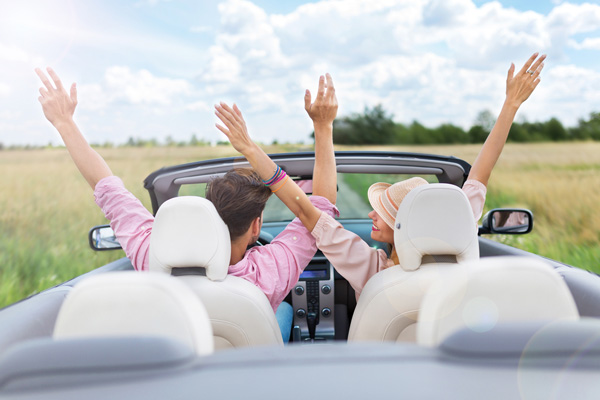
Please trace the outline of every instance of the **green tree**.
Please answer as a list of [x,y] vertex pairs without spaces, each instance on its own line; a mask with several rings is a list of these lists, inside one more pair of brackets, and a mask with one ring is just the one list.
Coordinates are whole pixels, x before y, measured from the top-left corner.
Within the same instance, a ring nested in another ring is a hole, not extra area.
[[488,110],[484,110],[479,112],[475,120],[474,125],[479,126],[489,134],[496,122],[494,115]]
[[514,123],[513,123],[510,129],[509,134],[507,141],[516,142],[528,142],[530,138],[528,132],[523,126],[524,125],[516,122]]
[[341,144],[388,144],[393,143],[395,135],[395,123],[393,122],[392,115],[388,115],[380,103],[372,108],[365,107],[363,114],[355,113],[348,117],[344,117],[334,123],[334,142]]
[[435,129],[437,139],[436,143],[453,144],[468,143],[468,136],[466,132],[460,127],[447,123],[441,125]]
[[410,129],[403,124],[397,123],[394,128],[393,143],[396,144],[403,144],[408,145],[415,144],[414,138]]
[[416,121],[413,121],[409,128],[415,144],[435,144],[436,142],[432,131],[423,125]]
[[489,132],[484,129],[485,128],[480,125],[473,125],[469,130],[467,134],[469,139],[470,144],[471,143],[484,143],[486,139],[489,134]]
[[578,127],[574,128],[572,131],[574,137],[581,140],[600,140],[600,112],[592,112],[588,121],[580,118]]
[[553,141],[563,141],[568,139],[567,131],[559,120],[553,117],[548,121],[544,124],[544,128],[545,134],[544,136]]

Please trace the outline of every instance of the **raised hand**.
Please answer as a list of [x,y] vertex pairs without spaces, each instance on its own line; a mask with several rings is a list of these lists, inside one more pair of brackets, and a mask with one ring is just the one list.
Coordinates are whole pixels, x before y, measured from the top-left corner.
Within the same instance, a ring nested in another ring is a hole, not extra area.
[[247,151],[251,149],[255,145],[248,134],[247,128],[241,112],[238,107],[234,103],[233,108],[222,102],[215,106],[215,113],[225,126],[216,123],[216,127],[227,136],[234,148],[243,155],[247,155]]
[[71,84],[70,93],[67,93],[63,86],[61,81],[57,75],[52,69],[48,67],[47,71],[55,85],[53,85],[44,72],[39,68],[34,69],[44,85],[39,90],[41,96],[37,98],[41,103],[44,114],[49,121],[56,127],[61,123],[71,121],[77,104],[77,92],[75,83]]
[[311,104],[311,92],[307,89],[305,93],[305,109],[315,125],[320,124],[332,124],[337,114],[338,104],[335,94],[335,90],[331,76],[327,72],[326,77],[320,75],[318,91],[314,102]]
[[506,98],[501,111],[491,132],[490,133],[472,166],[468,179],[473,179],[478,181],[487,186],[489,178],[494,167],[501,154],[506,141],[513,121],[517,111],[522,103],[529,97],[540,81],[539,75],[544,66],[543,61],[546,57],[545,54],[538,58],[538,53],[534,53],[515,76],[514,72],[515,67],[512,63],[508,72],[506,84]]
[[506,86],[506,101],[512,105],[518,107],[529,97],[540,81],[539,76],[544,66],[543,62],[547,55],[543,55],[538,58],[538,53],[534,53],[528,60],[517,74],[514,76],[515,67],[512,63],[508,72]]

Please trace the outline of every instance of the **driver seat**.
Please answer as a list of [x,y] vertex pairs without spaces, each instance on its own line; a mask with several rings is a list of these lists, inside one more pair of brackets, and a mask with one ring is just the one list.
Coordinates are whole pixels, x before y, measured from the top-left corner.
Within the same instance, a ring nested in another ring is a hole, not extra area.
[[220,217],[214,206],[209,200],[194,196],[184,196],[171,199],[163,203],[156,214],[150,241],[149,270],[175,275],[189,286],[205,305],[213,330],[215,350],[247,346],[274,345],[283,346],[282,336],[273,310],[266,296],[259,288],[242,278],[227,275],[229,266],[231,246],[228,228]]
[[448,184],[430,184],[417,187],[409,192],[400,204],[395,222],[394,231],[395,246],[399,260],[399,265],[388,268],[374,275],[365,285],[358,301],[351,323],[348,341],[401,341],[416,342],[416,325],[422,300],[428,290],[436,290],[443,286],[448,277],[465,274],[465,267],[461,264],[479,258],[477,227],[470,204],[464,192],[458,187]]

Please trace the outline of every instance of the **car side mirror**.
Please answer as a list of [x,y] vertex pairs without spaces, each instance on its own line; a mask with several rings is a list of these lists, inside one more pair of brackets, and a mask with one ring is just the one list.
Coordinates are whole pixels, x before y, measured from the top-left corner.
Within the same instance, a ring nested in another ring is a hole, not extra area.
[[533,215],[531,211],[524,209],[505,209],[495,209],[491,210],[483,217],[482,224],[479,228],[479,234],[525,234],[531,232],[533,225]]
[[111,225],[100,225],[94,227],[90,229],[88,237],[90,246],[93,250],[97,251],[101,251],[118,249],[122,248],[116,237],[114,232],[110,226]]

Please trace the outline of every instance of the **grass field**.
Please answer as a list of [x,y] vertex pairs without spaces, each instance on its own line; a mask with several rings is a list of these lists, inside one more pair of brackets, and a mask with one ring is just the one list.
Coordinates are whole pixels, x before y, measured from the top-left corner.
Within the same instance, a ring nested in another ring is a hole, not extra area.
[[[87,245],[87,233],[90,227],[107,222],[94,202],[93,193],[72,163],[65,149],[47,149],[24,151],[0,151],[0,170],[3,182],[0,197],[0,307],[122,257],[122,252],[93,252]],[[514,246],[600,273],[600,143],[562,143],[558,144],[508,144],[490,180],[486,209],[497,207],[525,207],[534,211],[535,229],[530,235],[495,238]],[[116,175],[121,177],[128,188],[150,209],[149,197],[142,185],[143,179],[151,172],[161,167],[204,159],[235,155],[235,150],[226,146],[212,147],[131,148],[98,149]],[[478,145],[409,147],[369,147],[374,150],[412,151],[456,156],[472,163],[479,149]],[[294,151],[292,148],[266,146],[268,152]],[[357,149],[338,146],[338,150]]]

